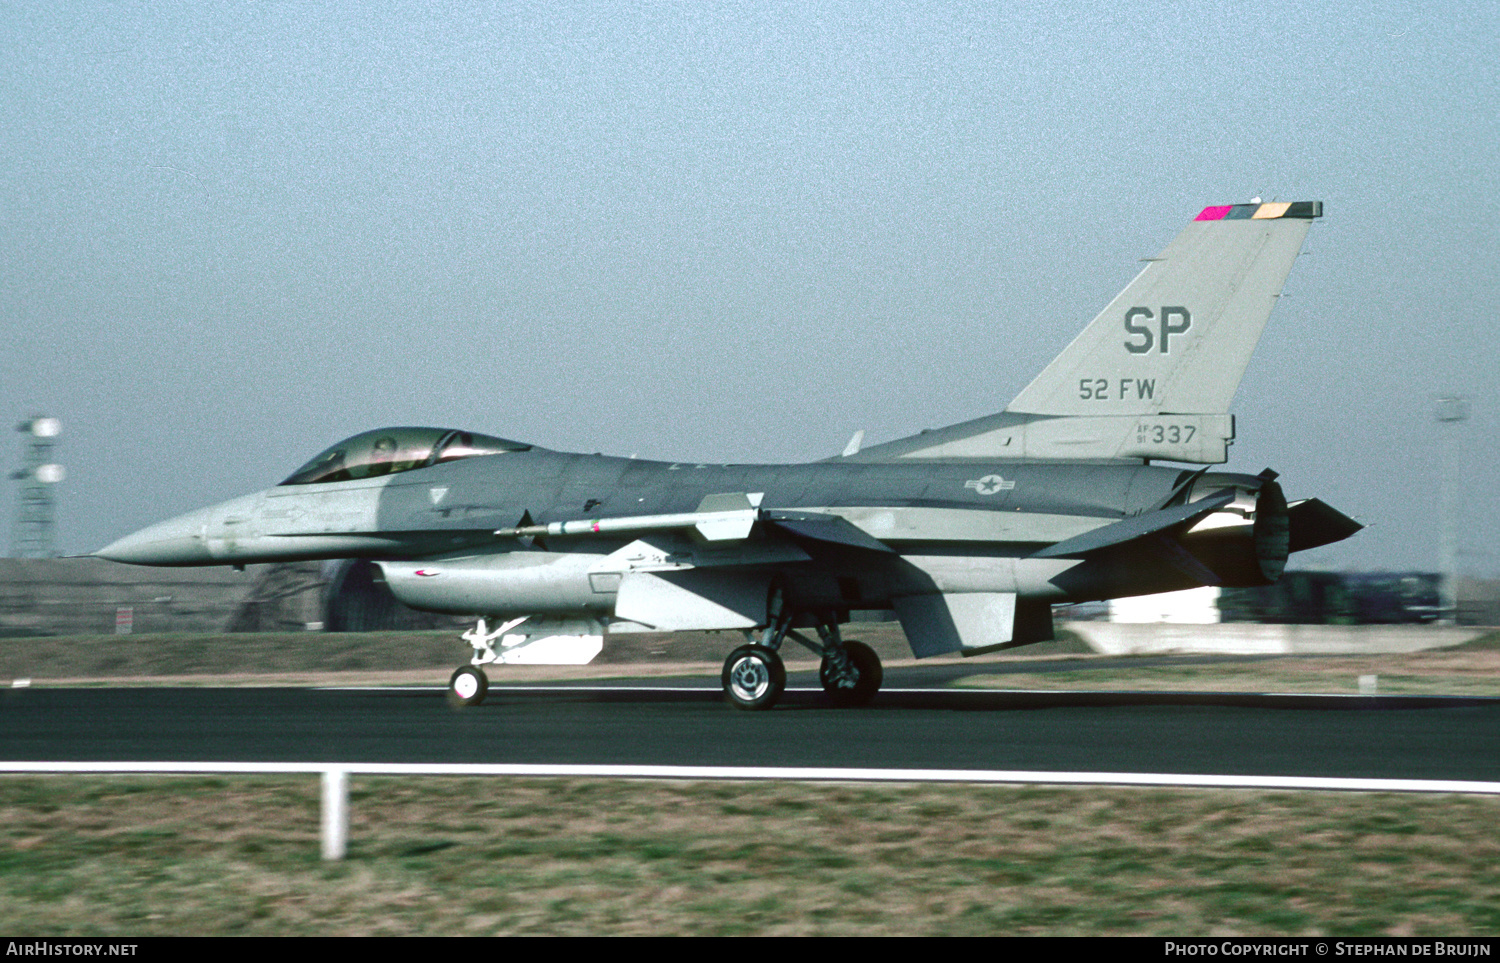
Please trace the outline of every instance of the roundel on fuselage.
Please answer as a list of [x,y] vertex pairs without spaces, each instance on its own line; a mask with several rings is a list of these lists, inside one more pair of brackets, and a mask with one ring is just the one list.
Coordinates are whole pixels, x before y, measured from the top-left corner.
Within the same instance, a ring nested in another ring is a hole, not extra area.
[[324,450],[283,481],[280,485],[297,485],[357,480],[413,470],[440,463],[476,456],[528,450],[531,446],[483,434],[451,429],[415,427],[394,427],[373,430],[350,437]]

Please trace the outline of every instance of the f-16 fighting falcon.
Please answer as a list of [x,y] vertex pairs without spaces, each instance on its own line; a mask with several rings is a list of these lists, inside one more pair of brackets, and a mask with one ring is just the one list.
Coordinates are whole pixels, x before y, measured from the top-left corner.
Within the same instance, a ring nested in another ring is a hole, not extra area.
[[1255,586],[1276,581],[1292,553],[1344,539],[1362,526],[1316,499],[1288,501],[1274,471],[1238,475],[1216,471],[1236,433],[1231,400],[1321,202],[1256,203],[1206,207],[1001,413],[860,450],[858,434],[840,456],[807,464],[759,465],[672,463],[560,452],[464,430],[396,426],[358,434],[323,451],[273,488],[174,518],[126,536],[95,554],[140,566],[221,565],[340,558],[371,559],[396,599],[419,610],[475,616],[477,624],[463,635],[474,656],[451,677],[449,698],[459,705],[479,704],[488,690],[485,666],[508,663],[587,663],[613,634],[740,629],[748,641],[728,654],[721,677],[728,700],[743,709],[770,709],[785,689],[781,647],[789,639],[821,655],[821,681],[834,705],[864,705],[881,686],[882,666],[872,648],[840,635],[851,610],[893,609],[916,657],[981,653],[1052,639],[1052,605],[1206,586]]

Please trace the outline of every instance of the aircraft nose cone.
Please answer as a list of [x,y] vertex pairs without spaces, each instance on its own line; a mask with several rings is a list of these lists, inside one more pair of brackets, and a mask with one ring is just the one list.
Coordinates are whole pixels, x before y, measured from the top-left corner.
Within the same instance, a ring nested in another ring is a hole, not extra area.
[[128,564],[167,566],[204,564],[213,562],[202,537],[202,520],[188,515],[150,526],[126,536],[93,553],[97,557]]

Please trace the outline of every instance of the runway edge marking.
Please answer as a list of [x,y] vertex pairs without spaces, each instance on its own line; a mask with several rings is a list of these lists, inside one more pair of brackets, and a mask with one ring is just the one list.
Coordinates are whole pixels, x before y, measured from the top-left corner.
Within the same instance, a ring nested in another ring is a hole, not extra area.
[[842,782],[1100,785],[1151,787],[1268,789],[1500,795],[1500,781],[1188,774],[795,767],[747,767],[636,765],[454,764],[366,763],[164,762],[0,762],[0,772],[16,774],[290,774],[340,772],[350,775],[502,776],[693,780],[772,780]]

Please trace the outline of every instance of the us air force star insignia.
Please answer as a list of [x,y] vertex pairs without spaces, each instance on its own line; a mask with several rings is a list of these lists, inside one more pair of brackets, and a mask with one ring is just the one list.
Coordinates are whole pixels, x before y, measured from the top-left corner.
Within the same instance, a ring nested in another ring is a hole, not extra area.
[[1015,482],[1005,480],[1001,475],[991,474],[978,479],[966,481],[965,488],[972,489],[979,495],[992,495],[1003,490],[1012,490],[1015,486]]
[[433,487],[429,489],[429,496],[431,503],[435,506],[441,502],[449,490],[448,487]]

